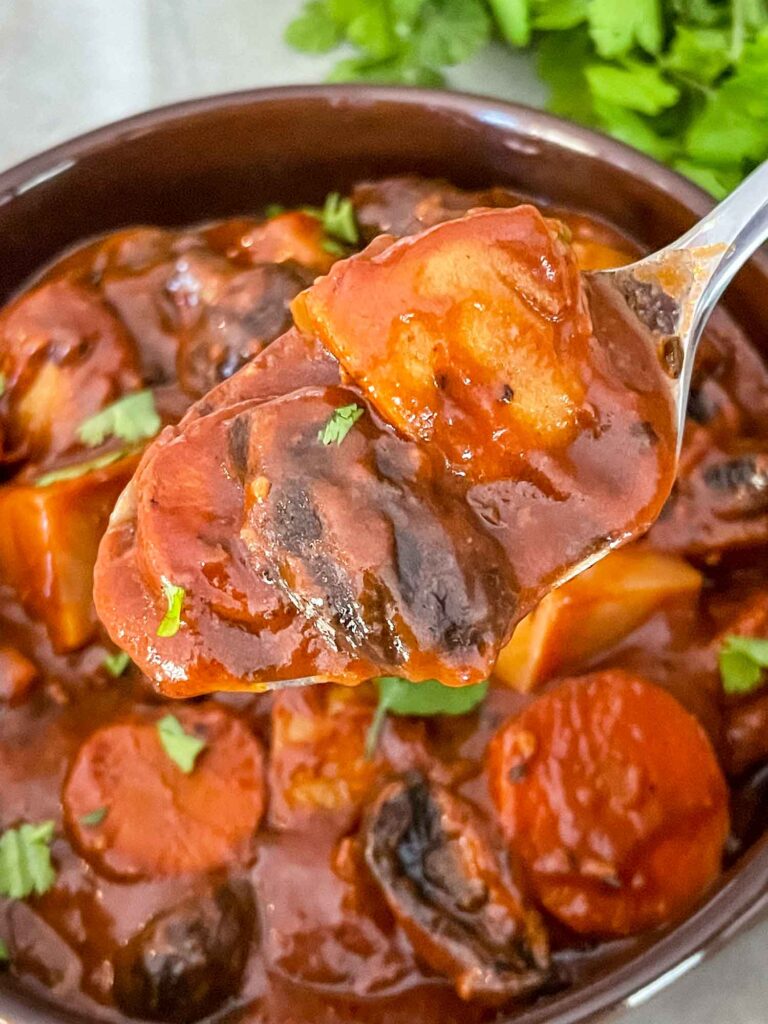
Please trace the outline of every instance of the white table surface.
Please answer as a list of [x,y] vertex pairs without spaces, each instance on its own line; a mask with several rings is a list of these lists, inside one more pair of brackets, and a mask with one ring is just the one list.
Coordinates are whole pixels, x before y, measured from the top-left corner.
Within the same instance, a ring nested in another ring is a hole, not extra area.
[[[243,88],[322,80],[330,59],[293,53],[282,43],[282,26],[300,5],[299,0],[11,0],[0,0],[0,168],[5,168],[56,143],[113,120],[177,100]],[[768,926],[767,922],[734,941],[724,951],[644,1003],[618,1015],[619,1024],[768,1024]],[[526,54],[512,57],[500,48],[455,71],[450,80],[454,87],[541,105],[545,97]]]

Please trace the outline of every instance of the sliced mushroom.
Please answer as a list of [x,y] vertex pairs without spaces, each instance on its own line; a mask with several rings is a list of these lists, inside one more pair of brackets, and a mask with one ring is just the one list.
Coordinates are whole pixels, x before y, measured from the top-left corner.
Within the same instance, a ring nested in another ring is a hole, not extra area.
[[417,773],[411,773],[387,786],[372,807],[364,826],[365,858],[392,911],[413,945],[415,951],[432,969],[450,978],[461,998],[497,1005],[537,990],[548,978],[549,958],[548,939],[538,912],[527,906],[515,885],[506,879],[486,839],[481,834],[469,806]]
[[697,442],[704,449],[700,456],[694,455],[693,464],[683,467],[674,489],[650,535],[653,547],[677,551],[691,556],[706,555],[712,552],[763,544],[768,538],[768,451],[762,442],[751,440],[729,440],[717,444],[704,435]]
[[120,950],[115,958],[114,998],[120,1009],[130,1016],[150,1020],[189,1024],[209,1015],[238,991],[247,956],[255,915],[250,889],[245,886],[223,886],[190,898],[156,916]]

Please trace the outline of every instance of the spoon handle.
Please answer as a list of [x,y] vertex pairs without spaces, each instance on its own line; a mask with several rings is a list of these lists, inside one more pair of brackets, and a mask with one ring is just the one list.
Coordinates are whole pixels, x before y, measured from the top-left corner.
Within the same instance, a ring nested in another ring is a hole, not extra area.
[[696,328],[705,322],[725,289],[742,265],[768,237],[768,160],[751,173],[740,186],[684,235],[669,246],[666,253],[682,249],[694,250],[712,247],[723,248],[702,261],[704,272],[709,277],[698,297],[691,329],[691,341],[695,344],[699,332]]

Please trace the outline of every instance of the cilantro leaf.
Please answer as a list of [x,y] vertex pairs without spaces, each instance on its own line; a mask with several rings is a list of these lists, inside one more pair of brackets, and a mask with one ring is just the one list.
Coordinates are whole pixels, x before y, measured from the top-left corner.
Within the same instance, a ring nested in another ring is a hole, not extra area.
[[130,656],[125,652],[120,650],[106,655],[103,661],[103,665],[109,674],[115,678],[119,678],[124,673],[131,661]]
[[680,97],[680,91],[675,85],[665,80],[659,68],[639,61],[628,61],[621,67],[604,64],[597,64],[587,67],[585,73],[594,99],[646,114],[653,115],[675,104]]
[[268,219],[272,219],[285,213],[287,209],[284,205],[277,203],[269,203],[264,209],[264,216]]
[[673,164],[674,168],[695,182],[718,199],[722,199],[739,184],[742,177],[737,167],[711,167],[684,159],[678,159]]
[[167,604],[167,609],[156,631],[157,636],[166,638],[175,636],[179,631],[181,624],[181,615],[185,594],[185,589],[174,584],[164,576],[161,576],[161,583]]
[[0,895],[15,899],[22,899],[34,893],[39,895],[48,891],[56,881],[56,873],[51,862],[50,845],[54,832],[54,821],[45,821],[37,824],[26,823],[16,828],[7,829],[0,837]]
[[413,683],[400,677],[391,677],[380,677],[375,680],[381,702],[385,703],[389,712],[398,715],[407,716],[462,715],[468,713],[484,700],[488,690],[488,681],[473,685],[458,687],[449,687],[433,679],[418,683]]
[[346,35],[349,42],[356,45],[373,58],[382,59],[391,56],[397,48],[397,41],[386,4],[383,0],[370,0],[365,8],[348,23]]
[[327,196],[321,212],[321,218],[325,232],[333,238],[352,245],[356,244],[359,240],[359,233],[353,204],[350,198],[342,198],[337,192],[332,192]]
[[720,87],[708,96],[702,110],[694,117],[686,138],[686,154],[695,161],[716,166],[736,165],[745,171],[744,161],[757,162],[768,156],[768,27],[756,39],[744,48],[740,66]]
[[649,54],[658,54],[663,40],[661,0],[632,0],[628,4],[614,0],[591,0],[588,12],[590,34],[599,55],[605,58],[621,57],[629,53],[636,43]]
[[4,941],[0,938],[0,965],[6,964],[10,962],[10,953],[8,947]]
[[346,406],[337,408],[325,425],[318,433],[318,439],[325,445],[336,444],[340,445],[359,418],[363,415],[363,407],[353,403]]
[[123,449],[119,449],[83,462],[77,463],[47,472],[34,480],[35,487],[46,487],[58,482],[74,479],[103,468],[121,459],[128,453]]
[[161,428],[161,421],[155,407],[154,398],[151,390],[146,389],[124,396],[83,422],[78,429],[78,436],[82,443],[92,447],[96,446],[113,436],[132,444],[154,436]]
[[332,49],[341,41],[342,35],[340,27],[328,10],[327,5],[323,0],[308,0],[301,13],[288,24],[284,34],[285,41],[298,50],[309,53],[323,53]]
[[80,816],[79,820],[81,824],[87,827],[95,827],[102,823],[108,814],[108,807],[102,806]]
[[489,5],[495,18],[502,37],[514,46],[526,46],[530,40],[531,32],[531,14],[529,0],[489,0]]
[[327,237],[322,240],[321,246],[324,251],[332,255],[341,257],[347,255],[348,251],[343,244],[338,242],[332,238]]
[[603,100],[595,99],[594,108],[600,126],[608,130],[616,138],[660,160],[667,160],[675,153],[675,144],[658,133],[647,119],[634,111]]
[[350,58],[338,62],[326,78],[330,82],[367,81],[374,83],[389,84],[402,84],[415,86],[436,87],[444,84],[444,77],[437,71],[420,64],[406,51],[396,57],[385,61],[373,60],[369,58]]
[[728,20],[728,9],[716,0],[669,0],[670,6],[675,14],[681,21],[700,26],[713,26]]
[[351,199],[341,197],[339,193],[333,192],[328,194],[322,208],[310,206],[303,207],[303,211],[321,221],[325,235],[322,245],[324,250],[335,255],[348,255],[348,246],[356,244],[359,240],[359,232],[354,209]]
[[[331,81],[364,81],[436,86],[444,84],[443,70],[476,55],[493,34],[512,47],[534,44],[540,76],[550,88],[548,109],[604,131],[674,166],[720,198],[768,154],[768,0],[635,0],[631,5],[614,0],[306,0],[305,9],[335,21],[340,40],[352,46],[354,53],[337,63],[329,76]],[[337,256],[346,240],[329,234],[327,248]]]
[[395,34],[401,37],[412,29],[427,0],[389,0],[389,8],[391,12],[393,20]]
[[475,55],[490,39],[491,21],[481,0],[430,0],[423,8],[420,31],[415,43],[415,52],[418,62],[428,67],[459,64]]
[[550,87],[548,107],[556,114],[589,124],[593,123],[595,118],[592,96],[585,72],[588,65],[594,56],[587,33],[582,28],[574,31],[553,34],[543,38],[538,45],[537,63],[539,74]]
[[168,714],[157,722],[156,727],[159,738],[165,752],[168,756],[185,774],[189,774],[193,771],[197,757],[206,746],[205,741],[196,736],[186,733],[178,719],[173,714]]
[[766,677],[763,670],[768,669],[768,638],[757,638],[730,634],[726,639],[719,655],[719,667],[724,691],[730,695],[747,694],[766,682]]
[[731,62],[730,40],[727,31],[719,29],[696,28],[680,24],[677,29],[669,51],[663,61],[663,67],[680,75],[687,76],[691,81],[705,84],[713,82],[728,68]]
[[327,5],[329,12],[339,25],[345,28],[357,17],[366,10],[368,0],[327,0]]
[[544,30],[562,30],[574,28],[587,20],[589,9],[589,0],[533,0],[533,7],[532,24],[535,29]]
[[488,689],[488,681],[462,687],[449,687],[433,679],[418,683],[413,683],[400,677],[378,677],[374,682],[378,690],[378,702],[376,711],[367,735],[365,751],[368,758],[373,756],[384,720],[388,713],[403,716],[463,715],[472,711],[485,699]]

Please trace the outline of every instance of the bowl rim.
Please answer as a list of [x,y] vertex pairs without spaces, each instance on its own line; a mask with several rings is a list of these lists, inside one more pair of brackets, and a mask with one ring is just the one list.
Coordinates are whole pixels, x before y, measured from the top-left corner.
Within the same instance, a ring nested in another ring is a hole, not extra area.
[[[79,159],[194,117],[247,106],[284,101],[321,100],[333,106],[368,106],[382,102],[432,110],[439,115],[458,115],[537,140],[599,160],[663,193],[695,216],[701,216],[714,206],[714,199],[694,182],[636,149],[596,131],[529,106],[474,93],[408,87],[359,84],[303,84],[239,90],[169,103],[108,123],[50,147],[0,172],[0,207],[71,168]],[[627,961],[570,992],[537,1002],[508,1018],[509,1024],[586,1024],[619,1009],[636,1007],[717,951],[736,934],[768,913],[768,832],[726,874],[719,886],[688,918],[670,928]],[[34,989],[25,989],[20,999],[11,992],[0,992],[0,1007],[12,1009],[16,1021],[55,1022],[71,1019],[71,1013]],[[749,261],[768,279],[768,252],[761,251]]]
[[389,102],[427,108],[446,113],[466,113],[476,121],[483,108],[487,115],[480,119],[493,124],[491,113],[497,112],[507,118],[516,117],[523,133],[590,156],[599,157],[634,176],[643,178],[652,186],[670,193],[696,215],[702,215],[715,204],[712,196],[685,176],[619,140],[537,108],[476,93],[416,87],[347,83],[341,84],[300,84],[238,90],[172,102],[113,121],[67,139],[0,171],[0,206],[69,168],[77,158],[197,115],[259,103],[307,98],[325,100],[332,105],[350,104],[363,106],[378,102]]

